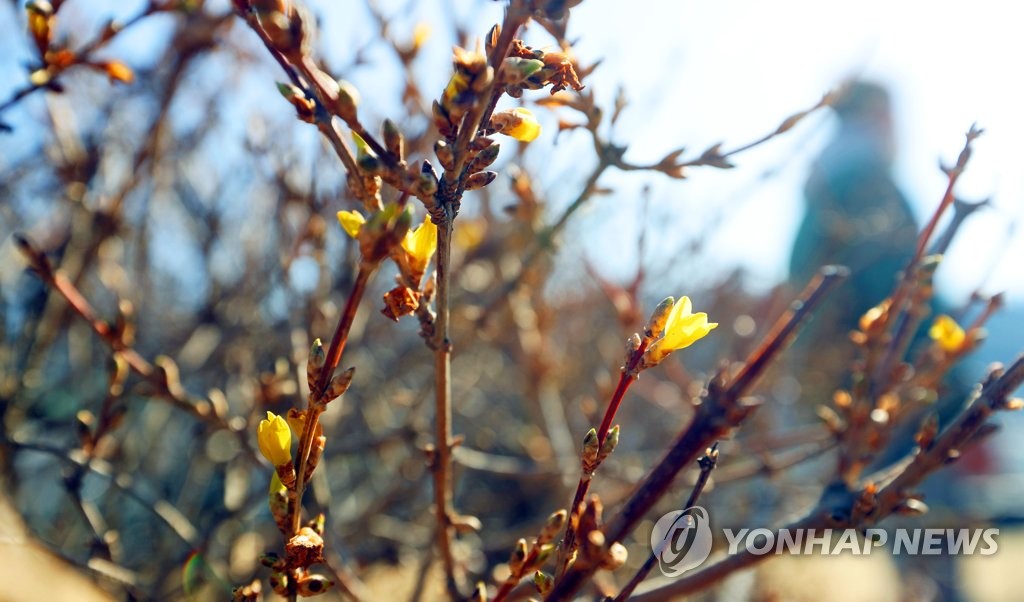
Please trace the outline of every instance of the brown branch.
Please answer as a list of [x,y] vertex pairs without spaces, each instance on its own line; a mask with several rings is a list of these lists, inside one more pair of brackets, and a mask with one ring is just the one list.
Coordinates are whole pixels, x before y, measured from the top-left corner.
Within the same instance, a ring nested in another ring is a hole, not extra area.
[[882,392],[879,388],[887,381],[893,365],[897,360],[912,332],[908,325],[912,319],[911,315],[913,290],[919,277],[919,268],[929,242],[933,237],[941,217],[954,202],[954,187],[965,169],[972,152],[971,145],[984,131],[973,124],[965,135],[965,142],[955,165],[950,168],[942,167],[947,176],[947,185],[941,201],[918,238],[914,253],[904,270],[891,302],[890,309],[885,315],[883,326],[895,325],[892,331],[898,334],[891,337],[891,341],[879,341],[879,343],[888,343],[880,360],[875,363],[879,349],[875,347],[869,351],[865,373],[870,376],[869,393],[873,398]]
[[310,393],[306,418],[298,449],[296,486],[293,493],[292,522],[292,535],[297,534],[301,524],[301,503],[306,483],[306,469],[320,415],[327,408],[324,396],[342,356],[359,305],[365,293],[367,284],[379,265],[379,262],[361,262],[357,275],[336,328],[326,355],[326,359],[314,388]]
[[12,107],[29,95],[39,90],[52,88],[58,77],[73,67],[88,64],[92,59],[94,53],[104,47],[120,33],[132,27],[151,15],[170,10],[171,2],[165,5],[157,2],[149,2],[143,10],[125,22],[115,29],[105,28],[101,35],[87,43],[77,50],[73,51],[74,60],[65,65],[56,64],[44,66],[51,71],[50,76],[45,83],[27,85],[13,92],[10,98],[0,104],[0,114]]
[[[604,527],[603,532],[608,545],[621,541],[631,532],[658,500],[666,494],[679,472],[694,461],[698,455],[714,441],[724,437],[756,409],[758,402],[745,396],[771,362],[787,344],[798,327],[845,276],[847,272],[844,268],[830,266],[822,269],[792,306],[775,324],[762,343],[749,357],[740,372],[729,382],[723,370],[719,372],[698,401],[695,415],[690,424],[654,468],[639,485],[616,516]],[[575,566],[558,581],[547,600],[550,602],[569,599],[596,570],[595,564],[582,567]]]
[[[596,131],[596,123],[594,128],[588,128],[592,135],[598,161],[578,195],[551,224],[543,228],[537,235],[535,244],[523,260],[515,275],[507,279],[477,319],[477,325],[485,324],[495,310],[522,282],[529,270],[537,260],[552,248],[554,239],[565,227],[571,216],[591,198],[601,175],[611,166],[624,171],[654,170],[663,171],[714,164],[706,152],[699,158],[676,164],[664,161],[648,165],[636,165],[625,162],[622,157],[625,149],[603,141]],[[722,160],[755,148],[788,131],[807,115],[819,109],[830,105],[835,96],[833,92],[824,96],[817,104],[786,119],[772,132],[758,139],[716,156]],[[717,146],[712,148],[717,152]]]
[[436,273],[437,293],[436,337],[434,343],[435,415],[435,435],[433,453],[430,464],[434,485],[434,504],[437,523],[436,544],[444,565],[448,588],[451,595],[457,597],[463,588],[461,573],[457,571],[451,547],[452,530],[452,491],[453,481],[451,473],[452,421],[451,392],[451,342],[449,338],[449,324],[450,316],[449,299],[451,255],[451,243],[454,215],[449,205],[444,205],[445,217],[442,224],[437,225],[438,235]]
[[216,428],[239,434],[240,430],[232,427],[220,416],[213,411],[214,405],[208,401],[192,398],[182,391],[177,383],[169,382],[165,371],[153,365],[125,342],[119,330],[97,316],[95,310],[74,284],[58,269],[54,269],[46,255],[34,247],[28,239],[19,234],[15,234],[15,241],[19,250],[27,259],[34,272],[49,286],[64,298],[74,312],[87,322],[93,331],[111,348],[112,352],[122,357],[129,367],[156,388],[159,398],[167,400],[175,407]]

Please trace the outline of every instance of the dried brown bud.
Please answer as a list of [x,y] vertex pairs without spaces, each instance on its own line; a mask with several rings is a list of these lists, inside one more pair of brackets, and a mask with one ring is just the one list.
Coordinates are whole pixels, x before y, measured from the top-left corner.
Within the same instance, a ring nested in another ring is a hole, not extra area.
[[289,489],[293,489],[295,486],[297,478],[295,468],[293,463],[289,461],[274,467],[282,484]]
[[[313,438],[309,456],[308,455],[305,473],[305,482],[308,483],[322,456],[326,446],[326,436],[320,435]],[[322,431],[321,425],[318,423],[318,431]]]
[[404,286],[399,285],[385,293],[383,297],[385,306],[381,311],[382,314],[396,322],[403,316],[413,314],[419,307],[422,293]]
[[302,527],[297,534],[290,538],[285,546],[286,557],[290,566],[297,567],[308,567],[315,564],[324,562],[323,550],[324,546],[323,538],[312,529],[308,527]]

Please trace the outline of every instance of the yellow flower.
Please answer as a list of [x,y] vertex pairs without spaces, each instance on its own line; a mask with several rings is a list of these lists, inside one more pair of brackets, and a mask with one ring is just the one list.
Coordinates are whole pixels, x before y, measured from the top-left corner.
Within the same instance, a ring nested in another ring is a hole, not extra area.
[[940,315],[934,321],[929,331],[929,336],[945,351],[951,353],[960,350],[966,338],[966,333],[957,323],[954,319],[947,315]]
[[541,131],[541,126],[531,111],[521,107],[499,112],[492,117],[492,124],[502,133],[521,141],[528,142],[537,138]]
[[273,494],[284,495],[287,490],[280,479],[278,474],[275,470],[272,474],[272,478],[270,484],[269,493],[273,495]]
[[337,212],[337,217],[341,226],[348,235],[353,238],[357,238],[362,225],[366,223],[364,216],[356,209],[351,211],[341,211]]
[[419,50],[431,36],[432,29],[429,23],[423,22],[418,22],[413,29],[413,50]]
[[291,462],[291,431],[285,419],[268,411],[267,418],[259,422],[257,437],[259,449],[263,456],[275,466],[280,466]]
[[674,305],[667,319],[663,339],[663,345],[673,351],[685,348],[705,336],[712,330],[717,327],[719,323],[709,323],[707,314],[703,312],[692,314],[692,305],[688,297],[684,296]]
[[717,327],[719,323],[709,323],[707,314],[703,312],[692,314],[692,306],[688,297],[683,296],[679,301],[675,302],[665,322],[663,336],[652,344],[645,360],[646,366],[653,366],[659,363],[672,352],[688,347],[705,336],[712,330]]
[[429,220],[429,215],[419,227],[406,233],[401,245],[406,252],[413,271],[422,274],[435,251],[437,246],[437,227]]

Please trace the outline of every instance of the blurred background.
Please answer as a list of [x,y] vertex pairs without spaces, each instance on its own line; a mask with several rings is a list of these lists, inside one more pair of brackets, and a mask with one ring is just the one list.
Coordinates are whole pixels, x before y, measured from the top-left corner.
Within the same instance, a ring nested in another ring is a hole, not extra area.
[[[974,294],[1005,292],[1006,307],[990,321],[990,339],[957,372],[958,381],[977,382],[991,361],[1011,361],[1024,341],[1024,238],[1015,230],[1024,213],[1019,144],[1024,138],[1024,90],[1013,75],[1013,57],[1024,56],[1020,8],[1003,2],[903,4],[869,1],[841,7],[807,1],[627,3],[587,0],[573,10],[567,32],[581,66],[599,64],[584,82],[606,114],[599,134],[623,147],[629,163],[648,164],[683,146],[688,158],[721,141],[726,151],[754,141],[847,80],[870,81],[886,97],[884,110],[846,130],[833,111],[816,111],[786,134],[732,158],[734,169],[693,168],[682,181],[648,171],[609,171],[557,239],[557,252],[523,265],[541,245],[543,231],[577,199],[596,163],[591,136],[572,112],[534,107],[545,132],[526,148],[503,139],[498,181],[464,202],[456,239],[455,432],[467,436],[458,458],[456,507],[481,519],[484,531],[462,538],[461,558],[482,575],[499,570],[516,538],[534,534],[545,516],[568,503],[578,475],[576,445],[603,413],[628,337],[662,296],[686,294],[722,326],[705,341],[642,377],[621,410],[622,446],[595,486],[609,507],[624,497],[690,417],[689,399],[721,360],[740,361],[805,282],[790,275],[795,239],[814,202],[811,182],[839,160],[828,149],[851,149],[850,132],[869,132],[866,155],[918,229],[933,212],[947,183],[938,162],[953,163],[972,122],[986,129],[956,194],[969,202],[990,201],[966,220],[937,274],[938,306],[954,312]],[[123,61],[135,72],[129,85],[84,68],[61,77],[64,94],[36,92],[0,112],[11,131],[0,133],[0,401],[4,424],[3,467],[11,507],[38,546],[81,568],[117,597],[223,599],[224,588],[265,574],[256,556],[281,544],[265,505],[268,471],[238,439],[171,408],[133,376],[122,396],[109,400],[107,347],[31,274],[11,238],[23,232],[58,264],[106,319],[114,320],[120,299],[132,302],[140,355],[173,357],[187,392],[225,406],[229,425],[251,435],[266,410],[282,413],[302,400],[305,353],[313,337],[329,337],[352,276],[356,250],[333,220],[335,211],[352,208],[341,167],[313,127],[298,122],[273,85],[286,77],[225,1],[183,2],[190,10],[149,15],[116,36],[97,56]],[[431,358],[410,319],[394,325],[377,312],[392,275],[382,272],[361,311],[344,364],[358,367],[353,389],[327,413],[328,457],[311,494],[311,508],[327,510],[331,566],[357,573],[373,600],[415,591],[432,600],[430,486],[421,448],[431,440]],[[872,556],[870,567],[827,564],[835,559],[783,559],[732,580],[711,595],[721,599],[819,599],[813,578],[793,584],[795,573],[849,577],[855,599],[1022,599],[1013,573],[1024,539],[1013,527],[1024,515],[1024,453],[1016,441],[1024,429],[1020,414],[1000,417],[1005,428],[942,490],[953,491],[919,524],[998,524],[1004,526],[1000,555],[911,568]],[[501,18],[502,2],[309,3],[320,24],[317,56],[361,92],[360,118],[371,130],[389,116],[407,133],[410,157],[430,156],[429,106],[450,77],[451,44],[470,46]],[[813,502],[834,466],[814,410],[846,371],[848,358],[812,367],[799,345],[757,391],[769,402],[722,450],[724,466],[705,503],[737,525],[770,524]],[[21,1],[0,3],[0,103],[27,84],[34,53]],[[109,18],[124,21],[146,10],[147,2],[66,1],[59,12],[57,34],[76,48],[95,38]],[[126,408],[122,424],[99,443],[90,470],[75,468],[82,441],[75,419],[112,404]],[[643,562],[651,518],[630,546],[632,564]],[[531,45],[550,46],[552,37],[535,25],[524,36]],[[873,291],[851,303],[859,314],[881,300]],[[524,271],[523,285],[506,297],[502,291]],[[525,95],[527,107],[547,94]]]

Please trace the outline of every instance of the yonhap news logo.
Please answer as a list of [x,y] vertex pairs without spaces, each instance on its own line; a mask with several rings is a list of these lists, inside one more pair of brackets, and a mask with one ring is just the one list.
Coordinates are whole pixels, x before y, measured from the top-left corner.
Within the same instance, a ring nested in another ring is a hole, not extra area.
[[[892,556],[924,556],[941,554],[990,556],[998,551],[999,528],[903,528],[889,529],[869,528],[862,532],[856,529],[792,529],[744,528],[736,530],[725,528],[723,553],[728,556],[744,553],[755,555],[867,555],[882,547]],[[695,506],[663,515],[654,526],[649,540],[662,573],[668,577],[678,577],[704,563],[710,555],[713,539],[709,515],[704,507]]]
[[710,554],[712,546],[712,535],[708,513],[703,507],[695,506],[682,510],[676,510],[661,517],[655,525],[651,533],[651,545],[658,560],[661,572],[668,577],[677,577],[703,563]]

